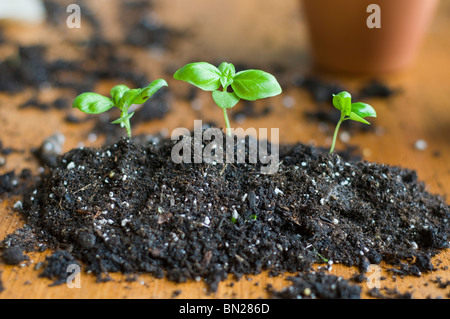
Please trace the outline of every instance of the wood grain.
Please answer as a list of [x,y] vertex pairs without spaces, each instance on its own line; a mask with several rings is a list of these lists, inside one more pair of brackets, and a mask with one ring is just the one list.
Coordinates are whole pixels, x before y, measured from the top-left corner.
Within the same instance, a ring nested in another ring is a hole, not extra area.
[[[365,160],[399,166],[416,170],[420,179],[425,182],[429,191],[447,197],[450,193],[450,104],[448,96],[450,37],[450,3],[442,2],[415,64],[408,70],[380,77],[392,87],[399,88],[400,93],[388,100],[374,99],[368,101],[378,110],[377,132],[351,134],[350,144],[358,146]],[[278,0],[228,0],[218,12],[217,4],[207,0],[169,1],[156,0],[154,10],[163,23],[188,32],[190,38],[181,38],[173,48],[161,56],[128,48],[123,49],[141,62],[143,70],[155,77],[164,76],[165,66],[176,67],[193,60],[215,61],[220,59],[262,67],[275,64],[286,71],[286,80],[296,74],[310,73],[304,24],[298,2],[294,0],[283,0],[282,6]],[[30,260],[22,265],[10,266],[0,263],[0,278],[5,289],[0,294],[0,298],[173,298],[269,298],[266,289],[268,283],[277,289],[289,285],[285,279],[289,274],[271,278],[266,272],[256,276],[244,277],[237,281],[232,278],[220,284],[218,293],[209,294],[203,282],[191,282],[179,284],[141,274],[132,283],[121,274],[110,274],[113,281],[98,284],[94,276],[83,273],[81,277],[81,288],[69,288],[65,285],[50,287],[51,281],[38,277],[40,271],[34,268],[51,252],[29,254]],[[88,141],[87,134],[93,123],[71,125],[64,122],[65,113],[61,111],[44,112],[33,109],[19,110],[17,106],[32,96],[32,91],[27,90],[14,95],[0,93],[0,139],[5,147],[19,148],[25,152],[8,155],[6,165],[0,167],[0,174],[29,167],[36,174],[40,167],[28,150],[39,145],[43,139],[57,132],[63,133],[66,138],[63,150],[67,151],[81,144],[88,146],[100,146],[104,140]],[[329,146],[332,128],[306,119],[305,112],[316,108],[305,91],[289,86],[282,95],[269,100],[273,110],[269,117],[249,118],[238,124],[243,127],[280,127],[280,141],[285,143],[298,142]],[[68,30],[63,26],[55,29],[44,25],[37,27],[3,21],[4,36],[22,44],[44,43],[50,46],[49,57],[78,56],[62,38],[81,39],[89,36],[89,30]],[[450,280],[450,250],[445,250],[433,260],[438,270],[418,277],[394,277],[383,268],[381,285],[403,292],[412,292],[414,298],[450,298],[450,287],[442,289],[434,282],[438,276],[444,281]],[[208,95],[200,93],[201,111],[196,111],[186,102],[173,100],[172,110],[164,120],[158,120],[135,127],[134,134],[168,131],[180,126],[192,128],[194,118],[221,123],[221,115],[215,108]],[[11,210],[17,198],[9,198],[0,203],[0,240],[23,224],[18,215]],[[346,87],[358,89],[370,79],[327,74],[321,74],[325,78],[343,83]],[[348,278],[357,273],[357,269],[334,264],[330,273]],[[112,9],[117,2],[110,0],[110,9],[94,11],[109,24],[118,12]],[[70,93],[48,88],[39,92],[40,97],[50,99],[63,94],[72,99]],[[7,45],[0,45],[0,61],[14,49]],[[428,146],[423,152],[415,148],[414,143],[420,139],[426,140]],[[283,106],[286,96],[296,101],[293,108]],[[368,298],[368,283],[362,283],[362,298]],[[105,32],[105,36],[116,37],[113,24]],[[184,90],[168,79],[175,92]],[[226,23],[230,18],[235,22],[230,30]],[[258,110],[266,105],[255,102]],[[339,141],[337,148],[345,146]],[[111,83],[104,83],[105,90]]]

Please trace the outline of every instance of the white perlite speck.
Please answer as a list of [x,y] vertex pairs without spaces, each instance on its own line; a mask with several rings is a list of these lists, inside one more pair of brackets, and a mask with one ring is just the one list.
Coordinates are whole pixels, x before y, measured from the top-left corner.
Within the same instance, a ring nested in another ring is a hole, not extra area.
[[21,201],[20,200],[16,202],[13,207],[15,208],[13,209],[20,209],[20,211],[23,207],[23,205]]
[[426,149],[428,145],[426,141],[422,139],[420,139],[415,142],[415,148],[418,150],[422,151],[426,150]]
[[237,220],[239,218],[239,214],[236,209],[233,209],[232,217]]

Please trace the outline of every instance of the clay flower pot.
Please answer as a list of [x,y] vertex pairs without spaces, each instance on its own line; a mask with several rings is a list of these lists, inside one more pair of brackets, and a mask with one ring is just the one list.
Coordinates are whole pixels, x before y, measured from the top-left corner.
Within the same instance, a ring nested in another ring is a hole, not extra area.
[[[317,68],[340,72],[364,74],[379,74],[402,69],[410,65],[413,61],[434,11],[439,0],[307,0],[302,0],[302,4],[309,30],[312,58]],[[378,5],[380,10],[379,28],[370,28],[367,22],[373,11],[367,11],[370,4]]]

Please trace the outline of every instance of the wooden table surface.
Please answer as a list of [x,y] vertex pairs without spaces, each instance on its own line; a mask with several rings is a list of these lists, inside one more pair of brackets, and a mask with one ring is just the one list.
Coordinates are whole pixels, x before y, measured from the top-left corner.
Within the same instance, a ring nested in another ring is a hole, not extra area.
[[[161,55],[156,52],[126,50],[140,61],[143,70],[153,77],[167,77],[164,71],[194,61],[228,61],[237,64],[251,64],[263,69],[268,65],[278,65],[288,76],[311,73],[304,22],[299,4],[296,0],[229,0],[218,6],[218,2],[203,0],[155,0],[153,8],[162,23],[188,34],[180,39],[175,47]],[[400,93],[389,99],[370,99],[366,101],[377,109],[376,132],[352,132],[349,144],[358,146],[365,160],[396,165],[416,170],[420,179],[426,183],[429,191],[447,197],[450,193],[450,100],[448,96],[450,71],[450,2],[442,2],[415,63],[408,70],[378,77],[391,87],[401,89]],[[206,294],[206,287],[201,281],[179,284],[141,274],[136,282],[128,282],[121,274],[110,274],[114,281],[98,284],[94,276],[83,273],[81,277],[81,288],[70,289],[65,285],[49,287],[50,280],[38,278],[40,271],[34,269],[34,265],[44,260],[49,252],[29,254],[30,260],[19,266],[9,266],[0,262],[0,277],[5,289],[0,294],[0,298],[171,298],[176,290],[181,293],[176,298],[267,298],[266,285],[270,284],[277,289],[288,285],[284,275],[272,278],[265,273],[256,276],[244,277],[236,283],[232,278],[220,284],[217,293]],[[92,142],[86,137],[93,123],[68,124],[63,120],[69,111],[79,116],[76,110],[43,112],[32,108],[18,109],[19,105],[34,95],[31,88],[14,95],[0,93],[0,138],[4,146],[22,149],[26,152],[8,155],[6,164],[0,167],[0,174],[29,167],[35,174],[40,167],[29,151],[31,147],[38,147],[45,138],[58,132],[65,134],[64,152],[79,145],[100,146],[104,140],[100,137]],[[329,147],[333,127],[319,126],[317,122],[308,120],[304,113],[315,109],[314,103],[305,91],[289,85],[281,95],[269,100],[274,110],[268,117],[248,118],[238,125],[245,127],[280,127],[280,143],[300,142]],[[46,44],[50,46],[49,57],[76,55],[62,39],[82,39],[89,35],[89,26],[79,29],[55,28],[47,25],[33,26],[9,22],[2,22],[3,36],[23,44]],[[382,287],[396,288],[400,293],[412,292],[414,298],[450,298],[450,287],[442,289],[434,282],[438,276],[444,281],[450,280],[450,250],[444,250],[433,261],[439,270],[416,277],[394,277],[383,270]],[[134,134],[155,133],[180,127],[193,127],[193,119],[213,120],[221,124],[222,118],[208,95],[200,93],[201,111],[196,111],[185,101],[173,100],[171,110],[163,120],[156,120],[134,127]],[[116,39],[120,33],[116,22],[120,17],[114,5],[117,1],[110,0],[106,7],[102,1],[93,2],[94,11],[106,25],[103,31],[105,38]],[[0,239],[22,226],[22,220],[11,209],[17,198],[5,198],[0,204]],[[321,74],[325,80],[337,81],[352,89],[359,88],[371,78]],[[329,273],[349,278],[357,272],[356,268],[334,265]],[[51,101],[62,94],[68,97],[67,93],[47,87],[39,93],[42,98]],[[0,45],[0,60],[11,53],[14,49],[7,45]],[[426,150],[417,150],[414,145],[420,138],[427,142]],[[369,298],[367,283],[362,283],[362,298]],[[283,107],[287,97],[296,102],[292,108]],[[179,89],[172,79],[167,79],[171,88]],[[339,141],[337,148],[345,147]]]

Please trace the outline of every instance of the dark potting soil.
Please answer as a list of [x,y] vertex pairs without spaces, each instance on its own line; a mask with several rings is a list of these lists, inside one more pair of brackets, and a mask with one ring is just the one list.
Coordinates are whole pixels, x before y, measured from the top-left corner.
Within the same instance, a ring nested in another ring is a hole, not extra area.
[[171,152],[176,141],[162,139],[159,143],[146,144],[121,139],[118,143],[98,149],[74,149],[58,159],[57,164],[41,175],[38,183],[24,196],[22,213],[28,230],[10,235],[2,243],[3,250],[13,246],[29,249],[31,237],[41,246],[67,251],[89,271],[101,276],[109,272],[150,273],[159,278],[165,276],[172,281],[204,280],[212,291],[231,273],[237,278],[267,270],[273,275],[285,272],[309,272],[313,263],[329,260],[347,265],[357,265],[363,273],[370,264],[378,264],[383,260],[394,265],[407,265],[422,271],[431,271],[430,258],[448,246],[450,208],[441,197],[428,193],[414,171],[370,162],[348,162],[336,154],[328,154],[316,148],[300,144],[281,147],[279,171],[272,175],[260,174],[261,163],[249,164],[176,164],[171,159]]

